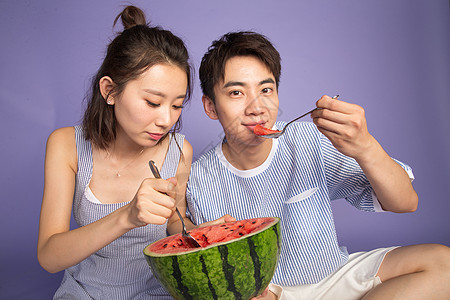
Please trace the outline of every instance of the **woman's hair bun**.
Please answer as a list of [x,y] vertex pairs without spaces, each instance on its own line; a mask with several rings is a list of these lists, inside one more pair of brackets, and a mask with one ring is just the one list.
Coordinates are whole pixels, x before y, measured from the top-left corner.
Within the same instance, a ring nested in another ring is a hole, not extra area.
[[147,25],[147,24],[144,12],[139,8],[134,6],[128,6],[115,18],[114,22],[114,26],[120,17],[125,30],[133,27],[137,25]]

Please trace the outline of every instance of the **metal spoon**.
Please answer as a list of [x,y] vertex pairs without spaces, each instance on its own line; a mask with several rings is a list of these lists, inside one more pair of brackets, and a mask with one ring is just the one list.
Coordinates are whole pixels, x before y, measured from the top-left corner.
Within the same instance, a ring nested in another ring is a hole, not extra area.
[[[176,212],[181,221],[182,225],[182,235],[187,245],[193,248],[201,247],[199,243],[186,231],[184,220],[179,211],[177,207],[176,208]],[[150,160],[149,163],[150,168],[155,178],[161,178],[160,174],[153,160]]]
[[[316,110],[321,109],[319,108],[314,108],[308,112],[294,119],[287,123],[281,131],[278,131],[271,133],[260,135],[259,136],[266,138],[279,138],[285,131],[288,126],[289,125],[295,121],[311,113]],[[338,99],[339,97],[339,95],[335,95],[337,96],[332,97],[332,99]]]

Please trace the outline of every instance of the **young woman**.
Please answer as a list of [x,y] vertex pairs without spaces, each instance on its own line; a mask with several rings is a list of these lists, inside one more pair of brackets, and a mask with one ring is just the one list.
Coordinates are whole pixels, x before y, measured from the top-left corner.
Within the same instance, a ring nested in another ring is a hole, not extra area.
[[[180,127],[180,117],[183,106],[190,98],[191,76],[188,53],[182,40],[168,31],[147,25],[144,13],[138,8],[129,5],[117,16],[114,25],[120,18],[125,28],[108,46],[106,56],[92,83],[91,93],[82,124],[77,126],[57,129],[48,138],[45,163],[45,185],[40,220],[38,247],[38,259],[43,268],[52,273],[65,270],[64,278],[54,298],[61,299],[172,299],[152,274],[142,253],[144,247],[153,241],[180,230],[180,222],[174,211],[176,204],[185,215],[184,193],[192,159],[192,148],[182,135],[175,133]],[[149,160],[155,161],[164,179],[154,179],[148,165]],[[72,207],[74,218],[80,227],[70,230]]]

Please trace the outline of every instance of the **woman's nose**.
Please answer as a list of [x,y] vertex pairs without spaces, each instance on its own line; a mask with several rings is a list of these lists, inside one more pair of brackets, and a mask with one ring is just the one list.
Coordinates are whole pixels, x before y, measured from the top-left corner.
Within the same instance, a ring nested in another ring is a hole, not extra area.
[[155,121],[155,124],[158,126],[163,127],[167,127],[171,125],[171,117],[170,110],[168,109],[162,109],[158,111],[158,115]]

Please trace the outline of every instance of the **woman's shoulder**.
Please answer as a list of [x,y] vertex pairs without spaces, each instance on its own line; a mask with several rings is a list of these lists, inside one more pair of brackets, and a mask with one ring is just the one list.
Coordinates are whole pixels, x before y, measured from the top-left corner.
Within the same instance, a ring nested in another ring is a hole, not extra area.
[[184,139],[183,144],[182,152],[185,159],[186,160],[189,162],[189,168],[192,162],[193,152],[193,148],[191,144],[186,140],[188,139]]
[[61,146],[66,146],[70,144],[76,145],[75,144],[75,127],[63,127],[61,128],[55,129],[49,136],[47,141],[47,145],[52,144],[58,144]]
[[186,148],[186,150],[192,152],[193,150],[193,148],[189,141],[186,139],[184,139],[183,144],[183,152]]
[[63,162],[61,160],[68,162],[72,167],[75,167],[77,160],[77,156],[75,134],[75,127],[63,127],[55,130],[49,135],[47,142],[46,158],[48,159],[51,158],[58,159],[58,161]]
[[192,156],[193,151],[193,147],[192,146],[188,141],[183,134],[176,132],[175,132],[173,136],[173,138],[176,142],[181,148],[183,155],[188,155]]

